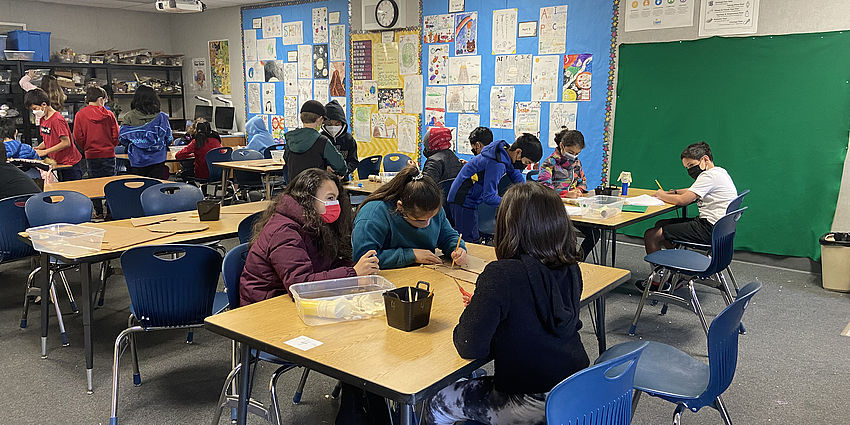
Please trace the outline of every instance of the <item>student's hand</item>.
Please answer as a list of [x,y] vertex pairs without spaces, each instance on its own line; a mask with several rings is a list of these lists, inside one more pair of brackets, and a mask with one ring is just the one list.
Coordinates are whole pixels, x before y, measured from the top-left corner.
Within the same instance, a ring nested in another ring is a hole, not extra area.
[[46,150],[39,149],[35,149],[35,153],[36,152],[38,156],[43,157],[44,157],[48,155],[46,151]]
[[462,165],[463,163],[463,165],[467,164],[467,161],[463,159],[459,159]]
[[467,251],[463,248],[459,248],[452,252],[451,256],[454,261],[454,263],[458,265],[463,266],[467,264]]
[[433,252],[428,250],[422,249],[413,249],[415,257],[415,262],[419,264],[442,264],[442,260]]
[[370,250],[361,257],[354,267],[355,271],[358,276],[362,276],[375,274],[380,271],[379,266],[379,260],[377,254],[375,250]]
[[32,69],[27,71],[27,75],[32,79],[36,78],[36,70]]
[[563,193],[563,197],[566,198],[576,198],[580,197],[584,194],[583,193],[580,189],[576,188],[576,189],[564,192]]

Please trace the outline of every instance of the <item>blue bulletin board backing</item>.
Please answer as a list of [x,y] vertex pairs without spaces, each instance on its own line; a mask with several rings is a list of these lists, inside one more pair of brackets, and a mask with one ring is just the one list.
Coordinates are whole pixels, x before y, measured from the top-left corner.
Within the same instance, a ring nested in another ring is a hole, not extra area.
[[[607,114],[610,103],[609,78],[613,54],[611,48],[616,26],[615,11],[612,2],[595,0],[500,0],[466,0],[463,13],[477,11],[477,54],[481,56],[481,81],[479,85],[478,98],[480,125],[490,127],[490,90],[495,84],[495,71],[496,55],[492,51],[493,10],[517,9],[517,22],[521,23],[532,21],[537,22],[537,35],[530,37],[517,37],[516,42],[516,54],[531,54],[533,58],[539,55],[538,45],[540,13],[542,7],[567,5],[566,49],[559,54],[557,98],[554,102],[541,101],[539,137],[543,146],[543,159],[551,154],[549,125],[550,107],[552,103],[573,103],[563,97],[564,55],[592,54],[590,101],[577,101],[577,113],[576,126],[584,135],[586,146],[579,156],[582,162],[589,187],[595,187],[601,184],[608,170]],[[429,47],[442,44],[450,44],[450,57],[457,56],[454,42],[433,42],[423,39],[422,56],[422,72],[427,103],[427,87],[436,87],[429,80]],[[422,5],[423,25],[423,38],[428,35],[427,16],[448,14],[447,1],[423,1]],[[532,86],[528,84],[515,85],[515,102],[532,101]],[[495,140],[505,140],[512,143],[516,136],[514,129],[492,128]],[[445,126],[458,128],[458,113],[445,112]],[[456,134],[457,144],[468,145],[467,134]],[[429,125],[428,114],[426,110],[421,131],[425,133]],[[460,157],[468,159],[469,155],[461,154]]]

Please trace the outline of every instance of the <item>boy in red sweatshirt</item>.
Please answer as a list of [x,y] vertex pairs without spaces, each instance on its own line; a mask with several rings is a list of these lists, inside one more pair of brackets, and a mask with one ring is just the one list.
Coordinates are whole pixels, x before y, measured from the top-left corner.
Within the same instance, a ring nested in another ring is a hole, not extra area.
[[119,128],[115,115],[104,106],[107,96],[105,90],[100,87],[93,86],[87,89],[85,99],[88,104],[75,115],[73,135],[75,142],[84,151],[89,178],[114,176],[116,165],[114,148],[118,143]]
[[35,89],[26,93],[24,97],[24,103],[32,112],[35,117],[40,119],[39,127],[43,142],[35,147],[36,153],[41,157],[49,156],[60,165],[67,165],[71,167],[58,170],[59,181],[65,181],[78,180],[82,178],[82,171],[79,163],[83,157],[71,140],[71,133],[68,125],[63,116],[50,106],[50,100],[46,92],[40,89]]

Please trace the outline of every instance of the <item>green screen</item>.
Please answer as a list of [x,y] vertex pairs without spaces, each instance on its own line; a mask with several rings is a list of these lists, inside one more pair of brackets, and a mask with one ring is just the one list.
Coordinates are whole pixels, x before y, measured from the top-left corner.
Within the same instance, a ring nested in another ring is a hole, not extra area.
[[[681,164],[680,153],[687,145],[700,140],[708,142],[712,148],[715,164],[728,170],[739,192],[752,189],[743,202],[748,208],[739,223],[736,238],[736,249],[781,255],[820,258],[818,238],[830,229],[835,210],[847,146],[850,115],[850,32],[736,38],[714,38],[685,42],[621,45],[611,175],[613,180],[624,170],[633,172],[632,187],[656,188],[654,180],[658,179],[665,189],[686,188],[693,182]],[[656,220],[650,220],[624,229],[625,234],[640,236]],[[696,215],[696,207],[690,207],[689,214]]]

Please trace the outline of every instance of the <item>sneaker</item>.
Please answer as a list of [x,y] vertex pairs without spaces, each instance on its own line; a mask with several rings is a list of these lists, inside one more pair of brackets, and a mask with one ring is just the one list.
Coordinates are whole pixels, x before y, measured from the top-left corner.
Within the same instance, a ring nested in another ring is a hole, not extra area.
[[[643,279],[635,282],[635,286],[642,292],[645,290],[646,286],[647,279]],[[658,291],[659,289],[660,283],[656,281],[653,281],[650,287],[650,291]],[[665,282],[661,290],[664,292],[668,292],[671,286],[669,282]]]

